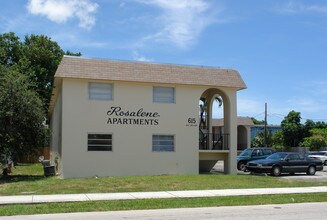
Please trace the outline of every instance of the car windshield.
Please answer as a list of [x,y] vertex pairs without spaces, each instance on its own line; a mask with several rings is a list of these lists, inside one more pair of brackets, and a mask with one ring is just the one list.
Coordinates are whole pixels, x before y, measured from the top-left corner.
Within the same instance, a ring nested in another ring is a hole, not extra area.
[[276,160],[284,159],[287,155],[287,153],[275,153],[273,154],[268,157],[266,158],[268,159],[272,159],[274,160],[278,159]]
[[251,156],[253,149],[244,149],[246,150],[242,151],[240,155],[238,156]]

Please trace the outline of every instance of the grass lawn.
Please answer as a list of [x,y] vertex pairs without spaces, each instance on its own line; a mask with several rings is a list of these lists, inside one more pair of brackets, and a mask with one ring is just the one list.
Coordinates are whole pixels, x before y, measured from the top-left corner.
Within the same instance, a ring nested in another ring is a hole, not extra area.
[[43,177],[43,166],[39,164],[22,164],[13,169],[13,174],[7,177],[0,176],[0,195],[15,195],[38,194],[64,194],[79,193],[124,192],[158,191],[177,190],[223,189],[250,188],[283,187],[319,186],[327,185],[327,182],[312,182],[294,181],[268,176],[238,175],[215,175],[211,174],[191,175],[170,175],[148,176],[116,177],[94,178],[85,178],[63,179],[56,177]]
[[[283,179],[269,176],[204,174],[198,175],[171,175],[149,176],[117,177],[91,178],[61,179],[57,177],[43,177],[43,166],[39,164],[21,164],[13,169],[13,174],[7,177],[0,176],[0,195],[54,194],[77,193],[125,192],[157,191],[176,190],[224,189],[249,188],[297,187],[314,186],[326,186],[327,182],[308,182]],[[181,207],[200,207],[238,205],[265,204],[277,204],[297,202],[327,202],[327,197],[326,193],[315,193],[313,194],[302,194],[251,196],[212,197],[204,198],[166,199],[154,199],[115,201],[52,203],[45,204],[15,205],[8,205],[0,206],[0,215],[9,215],[47,213],[93,211],[127,210],[140,209],[176,208]]]

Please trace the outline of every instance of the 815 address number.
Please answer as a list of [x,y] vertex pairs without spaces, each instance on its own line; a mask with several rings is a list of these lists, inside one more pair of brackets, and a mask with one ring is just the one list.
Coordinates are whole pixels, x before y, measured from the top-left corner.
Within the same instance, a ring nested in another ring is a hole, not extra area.
[[194,118],[188,118],[188,123],[191,124],[196,124],[196,119]]

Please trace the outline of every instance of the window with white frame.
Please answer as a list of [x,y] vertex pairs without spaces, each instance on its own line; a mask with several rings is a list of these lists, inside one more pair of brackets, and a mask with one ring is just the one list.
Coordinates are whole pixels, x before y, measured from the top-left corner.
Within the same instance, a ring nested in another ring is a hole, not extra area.
[[174,136],[175,135],[153,135],[152,138],[152,151],[155,152],[171,152],[175,151]]
[[111,83],[101,83],[89,82],[88,87],[89,95],[89,99],[92,100],[113,100],[113,84]]
[[112,134],[88,134],[88,151],[112,151]]
[[157,86],[153,87],[153,102],[158,103],[175,103],[175,88],[173,87],[162,87]]

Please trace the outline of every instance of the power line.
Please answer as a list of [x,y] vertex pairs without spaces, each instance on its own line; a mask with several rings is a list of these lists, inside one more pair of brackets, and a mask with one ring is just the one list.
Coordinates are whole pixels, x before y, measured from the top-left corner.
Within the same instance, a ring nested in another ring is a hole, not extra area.
[[[284,119],[287,115],[282,114],[278,113],[275,113],[269,112],[268,111],[267,116],[272,117],[276,117],[282,119]],[[327,122],[327,118],[323,119],[325,118],[316,119],[318,118],[305,118],[301,117],[302,120],[311,120],[316,122],[319,121],[323,122]],[[257,118],[259,116],[264,115],[264,112],[261,113],[254,116],[252,117]]]
[[253,116],[253,118],[255,118],[261,115],[264,115],[264,112],[261,113],[257,115]]
[[280,118],[285,118],[285,116],[281,114],[274,113],[270,113],[268,112],[269,117],[270,116],[274,116]]
[[315,119],[309,118],[311,119],[307,118],[301,118],[305,120],[319,121],[324,121],[325,122],[326,121],[327,123],[327,119]]

